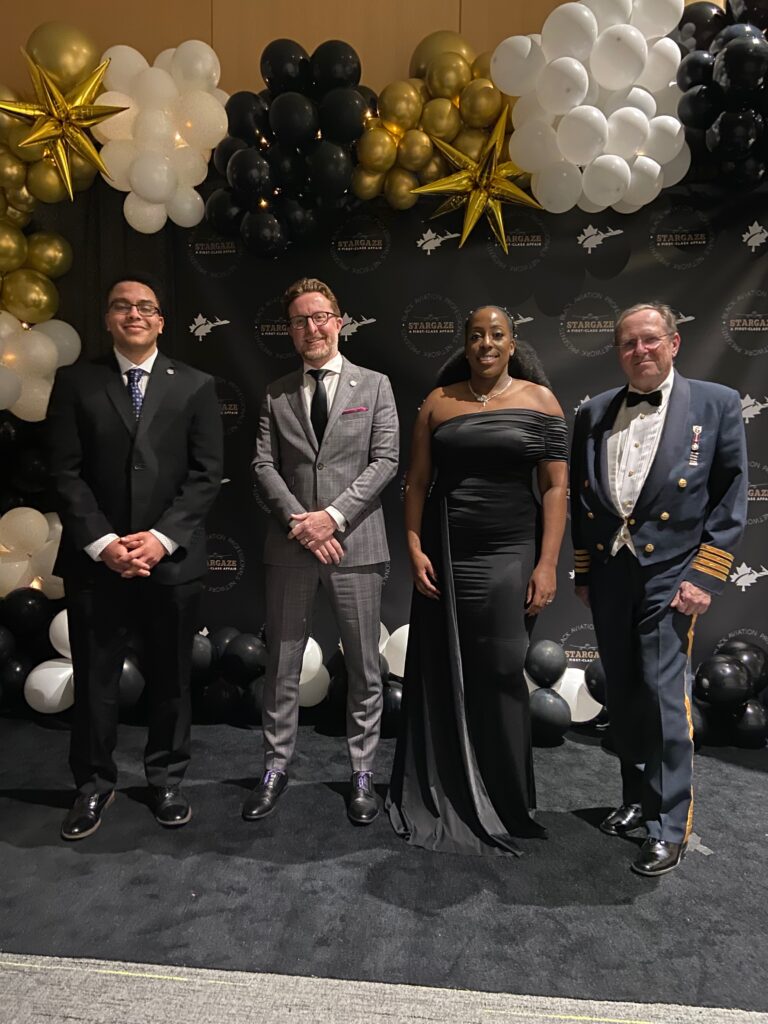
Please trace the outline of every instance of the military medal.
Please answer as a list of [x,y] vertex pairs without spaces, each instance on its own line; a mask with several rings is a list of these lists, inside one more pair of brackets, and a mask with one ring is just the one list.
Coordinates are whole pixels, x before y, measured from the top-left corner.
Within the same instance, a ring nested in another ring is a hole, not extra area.
[[700,439],[702,432],[702,426],[698,425],[694,425],[692,428],[692,435],[689,462],[689,465],[698,465],[700,444]]

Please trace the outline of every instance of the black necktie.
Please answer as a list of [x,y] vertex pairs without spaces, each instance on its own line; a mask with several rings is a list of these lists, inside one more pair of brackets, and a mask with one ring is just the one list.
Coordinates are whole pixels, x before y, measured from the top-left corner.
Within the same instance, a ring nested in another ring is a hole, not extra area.
[[314,378],[316,382],[314,393],[311,400],[310,417],[313,429],[319,446],[322,442],[328,418],[328,405],[327,394],[324,379],[331,371],[320,369],[309,369],[308,374]]
[[649,393],[643,393],[632,391],[628,391],[626,397],[626,404],[629,409],[643,402],[646,402],[651,405],[656,407],[660,407],[662,399],[662,393],[660,389]]
[[137,419],[139,418],[143,402],[143,394],[140,386],[140,382],[146,371],[140,368],[132,367],[126,371],[129,393],[134,414]]

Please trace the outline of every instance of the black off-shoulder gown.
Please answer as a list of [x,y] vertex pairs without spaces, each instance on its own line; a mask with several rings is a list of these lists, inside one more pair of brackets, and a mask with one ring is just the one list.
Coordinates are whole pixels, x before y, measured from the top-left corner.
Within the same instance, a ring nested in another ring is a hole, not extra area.
[[527,688],[522,671],[528,643],[524,605],[526,589],[535,562],[540,510],[532,488],[533,471],[538,461],[567,459],[567,436],[563,418],[525,409],[504,409],[466,414],[441,423],[432,434],[432,457],[437,476],[423,513],[422,545],[437,572],[440,601],[425,598],[414,589],[403,691],[403,705],[387,808],[393,827],[407,842],[432,850],[474,854],[521,853],[513,837],[544,837],[547,832],[528,815],[535,799]]

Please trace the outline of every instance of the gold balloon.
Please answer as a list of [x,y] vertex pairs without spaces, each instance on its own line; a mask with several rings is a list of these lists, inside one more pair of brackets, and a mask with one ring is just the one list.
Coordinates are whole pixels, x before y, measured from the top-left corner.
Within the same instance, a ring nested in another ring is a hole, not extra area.
[[25,163],[17,158],[10,151],[0,152],[0,187],[9,188],[13,188],[23,186],[25,182],[27,174],[27,167]]
[[29,127],[16,121],[14,126],[10,127],[7,133],[7,144],[13,155],[26,163],[31,163],[42,159],[46,148],[44,143],[35,144],[28,146],[19,145],[21,141],[29,135]]
[[463,128],[454,139],[452,143],[455,149],[468,156],[473,160],[477,161],[488,139],[488,133],[476,128]]
[[5,309],[18,319],[30,323],[40,323],[50,319],[55,315],[59,304],[59,296],[55,285],[44,275],[32,269],[22,268],[11,272],[3,278],[0,302]]
[[35,62],[45,68],[62,91],[66,92],[95,69],[99,61],[100,52],[95,43],[87,34],[76,27],[59,22],[47,22],[38,26],[29,37],[26,49]]
[[381,119],[377,116],[375,117],[371,116],[365,120],[364,126],[364,130],[367,131],[373,130],[374,128],[383,127]]
[[418,129],[412,129],[405,133],[399,142],[397,163],[403,168],[410,171],[417,171],[424,167],[432,157],[434,148],[429,137],[425,132]]
[[421,119],[421,128],[433,138],[437,138],[445,142],[451,142],[462,128],[461,116],[458,109],[448,98],[437,98],[432,100],[424,106]]
[[419,93],[408,81],[398,80],[388,84],[379,95],[379,115],[385,127],[396,134],[400,134],[418,125],[423,105]]
[[412,55],[409,68],[409,77],[424,77],[428,66],[435,57],[446,52],[452,52],[460,54],[471,65],[477,56],[473,49],[460,34],[449,30],[439,30],[428,35],[419,43]]
[[46,203],[58,203],[67,197],[67,191],[65,183],[63,182],[55,165],[47,160],[42,160],[31,165],[28,171],[26,185],[29,192],[37,199]]
[[361,200],[370,200],[381,194],[384,183],[386,172],[372,172],[359,165],[353,170],[351,189],[354,195]]
[[472,72],[473,78],[490,78],[490,68],[492,55],[493,51],[485,51],[476,57],[472,64]]
[[[5,112],[0,112],[0,140],[6,140],[8,129],[19,122]],[[10,88],[0,83],[0,101],[9,101],[13,102],[18,100],[18,95]]]
[[69,242],[62,236],[54,233],[38,232],[30,235],[26,238],[28,249],[24,265],[52,279],[60,277],[70,269],[73,261],[73,251]]
[[444,177],[449,173],[449,165],[446,159],[440,153],[435,153],[430,160],[418,173],[418,179],[420,184],[425,185]]
[[17,210],[13,207],[9,206],[6,210],[4,216],[5,220],[20,228],[27,226],[31,220],[33,214]]
[[419,94],[423,103],[428,102],[431,98],[429,90],[426,83],[423,78],[414,77],[406,80],[412,85],[413,85]]
[[358,162],[367,170],[373,172],[384,172],[390,169],[395,162],[397,155],[397,144],[394,138],[383,126],[364,133],[357,142],[356,147]]
[[73,150],[70,154],[70,165],[72,177],[72,184],[75,192],[79,192],[87,190],[92,184],[98,174],[98,169]]
[[387,173],[384,185],[384,195],[389,205],[396,210],[405,210],[410,208],[418,201],[418,197],[412,193],[412,189],[417,188],[419,183],[417,177],[412,173],[404,169],[395,167]]
[[485,128],[495,123],[501,111],[503,102],[502,93],[495,87],[490,79],[478,78],[467,85],[461,93],[459,107],[463,121],[470,128]]
[[36,203],[35,197],[30,194],[25,184],[14,188],[6,188],[6,196],[10,205],[23,212],[31,212],[35,209]]
[[19,228],[8,222],[0,222],[0,273],[4,274],[17,269],[23,265],[27,255],[28,243],[26,238]]
[[458,53],[446,52],[435,57],[428,66],[425,78],[426,83],[432,97],[444,97],[452,100],[458,97],[462,91],[472,80],[472,71],[469,63]]

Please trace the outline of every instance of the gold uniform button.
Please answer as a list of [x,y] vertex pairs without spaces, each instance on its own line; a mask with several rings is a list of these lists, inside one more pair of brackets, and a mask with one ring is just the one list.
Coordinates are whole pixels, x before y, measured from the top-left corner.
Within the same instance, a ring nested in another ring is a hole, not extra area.
[[682,489],[684,489],[687,485],[687,480],[684,478],[680,478],[678,481],[678,487]]
[[596,545],[596,549],[599,551],[603,551],[604,549],[604,545],[601,543],[597,543]]
[[655,549],[654,545],[651,543],[649,543],[644,546],[644,551],[649,554],[653,552]]
[[594,513],[590,511],[587,512],[587,517],[588,519],[593,520],[595,517]]
[[636,524],[636,519],[632,518],[631,517],[628,521],[629,525],[632,526]]
[[660,514],[660,519],[663,521],[668,521],[670,518],[670,514],[665,511]]

